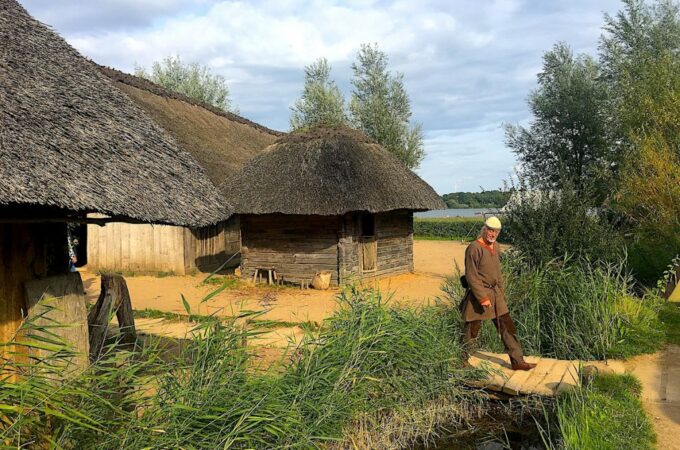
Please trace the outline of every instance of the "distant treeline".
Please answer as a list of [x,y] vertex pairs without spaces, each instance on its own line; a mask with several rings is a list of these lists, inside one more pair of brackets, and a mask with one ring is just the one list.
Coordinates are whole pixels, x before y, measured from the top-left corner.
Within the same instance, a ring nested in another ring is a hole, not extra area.
[[444,194],[442,197],[448,208],[501,208],[506,204],[510,196],[510,192],[503,192],[499,190],[489,190],[491,191],[477,192],[459,192]]

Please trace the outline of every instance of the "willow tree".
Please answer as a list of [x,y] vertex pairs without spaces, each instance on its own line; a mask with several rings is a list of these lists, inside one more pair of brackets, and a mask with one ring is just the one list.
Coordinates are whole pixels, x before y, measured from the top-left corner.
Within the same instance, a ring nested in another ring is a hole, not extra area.
[[410,101],[403,82],[403,73],[391,73],[388,69],[388,56],[378,49],[377,45],[363,44],[358,52],[356,61],[352,65],[353,76],[352,80],[353,90],[350,104],[351,122],[353,126],[375,140],[399,158],[408,167],[412,169],[417,168],[424,157],[423,136],[421,124],[411,124],[411,114]]
[[290,125],[292,130],[306,129],[320,124],[331,125],[346,125],[348,121],[343,95],[338,87],[330,77],[331,68],[326,58],[321,58],[305,67],[305,80],[302,94],[291,109]]
[[613,157],[607,131],[607,85],[601,81],[598,64],[592,57],[585,55],[574,56],[567,44],[560,43],[544,54],[542,71],[538,75],[538,86],[530,95],[528,103],[534,118],[528,128],[510,125],[506,126],[506,143],[518,157],[527,179],[533,186],[548,189],[559,189],[568,184],[583,192],[596,181],[611,178],[611,164]]
[[149,80],[169,90],[181,93],[187,96],[226,111],[236,112],[230,97],[230,92],[224,77],[218,74],[213,74],[208,67],[195,62],[186,63],[178,56],[168,56],[162,60],[154,62],[149,73],[146,68],[139,66],[135,67],[135,75]]

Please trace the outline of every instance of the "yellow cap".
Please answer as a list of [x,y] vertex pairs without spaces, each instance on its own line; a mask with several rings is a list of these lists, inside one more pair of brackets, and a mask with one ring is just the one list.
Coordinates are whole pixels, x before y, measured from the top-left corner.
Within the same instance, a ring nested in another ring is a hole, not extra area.
[[496,229],[500,230],[502,228],[500,220],[497,217],[493,216],[488,218],[485,222],[485,226],[489,228]]

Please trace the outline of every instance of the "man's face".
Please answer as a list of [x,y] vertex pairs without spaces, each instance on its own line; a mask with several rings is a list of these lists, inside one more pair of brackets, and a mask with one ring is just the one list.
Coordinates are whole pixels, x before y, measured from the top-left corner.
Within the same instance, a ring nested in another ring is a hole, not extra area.
[[492,243],[496,242],[497,238],[500,233],[500,230],[491,228],[485,226],[483,229],[482,234],[483,239],[488,243],[492,244]]

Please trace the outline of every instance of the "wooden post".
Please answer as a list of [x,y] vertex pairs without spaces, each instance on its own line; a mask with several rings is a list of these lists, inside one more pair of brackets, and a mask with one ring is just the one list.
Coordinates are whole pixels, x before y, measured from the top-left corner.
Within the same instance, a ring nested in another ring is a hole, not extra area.
[[671,296],[676,288],[679,284],[680,276],[680,267],[677,267],[674,276],[671,276],[667,283],[663,295],[664,299],[670,299]]
[[126,282],[122,276],[115,274],[101,274],[101,290],[100,295],[95,305],[88,314],[88,321],[90,337],[90,360],[94,361],[99,357],[105,342],[111,318],[115,312],[118,321],[120,333],[120,342],[125,345],[134,345],[137,339],[130,297]]
[[[25,292],[28,310],[28,319],[33,321],[36,326],[45,328],[47,333],[55,334],[66,344],[70,346],[75,355],[70,359],[67,371],[85,369],[88,364],[88,337],[86,300],[84,294],[83,284],[79,272],[66,274],[25,282]],[[32,350],[38,358],[46,358],[50,354],[50,350]],[[27,337],[35,337],[42,332],[33,330],[29,332]]]

